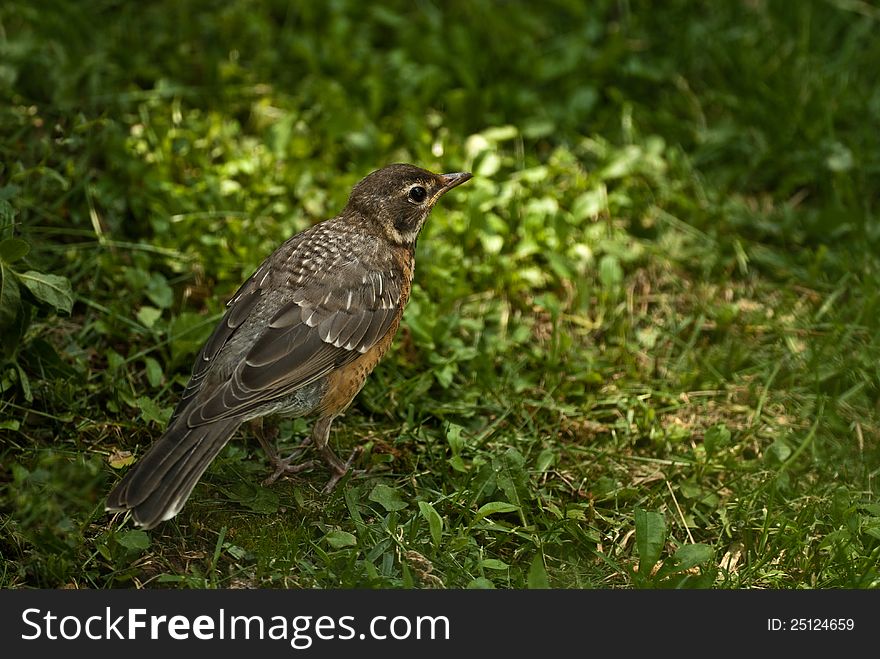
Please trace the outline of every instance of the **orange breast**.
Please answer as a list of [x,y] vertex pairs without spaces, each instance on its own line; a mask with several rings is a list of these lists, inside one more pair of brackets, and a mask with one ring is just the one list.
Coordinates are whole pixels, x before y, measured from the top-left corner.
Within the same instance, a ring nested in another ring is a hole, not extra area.
[[321,402],[321,416],[335,415],[343,411],[351,402],[364,385],[366,379],[387,351],[399,327],[400,315],[397,320],[380,340],[369,350],[353,362],[332,372],[327,376],[328,384],[325,396]]
[[327,377],[327,389],[320,406],[321,416],[327,416],[339,414],[347,408],[363,386],[366,379],[390,347],[399,327],[403,312],[410,295],[414,264],[411,254],[402,253],[394,254],[404,274],[404,279],[396,318],[387,331],[368,351],[349,364],[333,371]]

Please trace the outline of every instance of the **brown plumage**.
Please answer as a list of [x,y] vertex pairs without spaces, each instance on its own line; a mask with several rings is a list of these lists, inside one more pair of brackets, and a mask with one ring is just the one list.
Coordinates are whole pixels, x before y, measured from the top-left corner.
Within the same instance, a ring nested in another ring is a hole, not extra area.
[[[342,213],[290,238],[268,257],[228,302],[228,310],[196,358],[191,376],[165,432],[107,497],[108,511],[131,510],[135,523],[147,529],[178,514],[199,478],[242,423],[272,414],[317,417],[309,440],[322,454],[333,474],[327,489],[332,489],[352,461],[342,462],[327,444],[332,421],[349,405],[391,343],[409,297],[414,268],[414,248],[425,219],[441,195],[472,177],[468,172],[438,175],[412,165],[395,164],[371,173],[355,186]],[[301,450],[283,461],[260,434],[259,438],[277,469],[270,481],[285,473],[299,471],[312,463],[291,464],[301,456]]]

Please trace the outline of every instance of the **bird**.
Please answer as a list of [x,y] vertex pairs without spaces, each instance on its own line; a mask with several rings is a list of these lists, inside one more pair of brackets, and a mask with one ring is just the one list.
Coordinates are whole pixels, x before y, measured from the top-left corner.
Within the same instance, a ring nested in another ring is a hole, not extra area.
[[430,211],[443,195],[472,178],[469,172],[437,174],[411,164],[395,163],[372,172],[355,185],[342,212],[289,238],[265,259],[227,302],[225,314],[198,353],[190,376],[165,430],[106,497],[107,512],[130,511],[135,525],[148,530],[180,513],[201,476],[243,423],[258,424],[267,416],[314,417],[311,433],[288,458],[282,458],[262,432],[255,433],[276,470],[267,483],[286,473],[296,473],[316,462],[297,462],[311,443],[329,467],[332,477],[323,491],[330,492],[348,471],[358,450],[343,462],[328,444],[332,422],[349,406],[393,341],[411,292],[417,240]]

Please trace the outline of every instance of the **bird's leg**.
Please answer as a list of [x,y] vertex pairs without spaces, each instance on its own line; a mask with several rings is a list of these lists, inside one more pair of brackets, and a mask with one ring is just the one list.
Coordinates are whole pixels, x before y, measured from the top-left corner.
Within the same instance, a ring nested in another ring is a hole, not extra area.
[[250,421],[249,424],[251,431],[257,439],[261,446],[270,458],[270,460],[275,460],[278,456],[277,450],[275,449],[274,442],[277,436],[277,428],[273,428],[272,432],[267,432],[264,423],[264,417],[259,417]]
[[317,420],[314,426],[312,436],[316,447],[321,453],[330,468],[332,474],[330,479],[323,489],[323,493],[329,493],[335,488],[339,481],[349,470],[353,462],[360,452],[360,448],[355,448],[346,461],[342,462],[329,445],[329,433],[332,422],[335,417],[331,416]]
[[291,464],[299,459],[312,441],[312,437],[306,437],[296,449],[286,458],[281,458],[274,444],[274,440],[277,436],[277,427],[271,434],[266,432],[264,427],[263,418],[259,417],[251,422],[251,427],[261,446],[266,453],[271,464],[275,469],[274,473],[265,479],[263,485],[272,485],[282,474],[298,473],[316,465],[316,459],[296,464]]

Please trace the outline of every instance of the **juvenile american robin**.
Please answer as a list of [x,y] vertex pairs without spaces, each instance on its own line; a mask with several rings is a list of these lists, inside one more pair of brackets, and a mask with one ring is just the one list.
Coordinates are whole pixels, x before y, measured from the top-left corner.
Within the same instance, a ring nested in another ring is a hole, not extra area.
[[[320,452],[333,474],[326,488],[328,492],[347,471],[355,453],[344,463],[327,444],[332,423],[349,405],[392,342],[410,294],[415,262],[414,254],[417,238],[432,207],[443,194],[472,178],[463,172],[439,175],[409,164],[394,164],[369,174],[354,187],[342,213],[291,237],[269,256],[228,302],[225,315],[196,358],[191,377],[164,433],[107,497],[107,511],[131,510],[135,523],[147,530],[180,512],[198,480],[242,423],[269,415],[316,416],[309,442]],[[270,481],[284,473],[300,471],[306,463],[294,464],[302,450],[283,460],[261,433],[258,437],[276,469]]]

